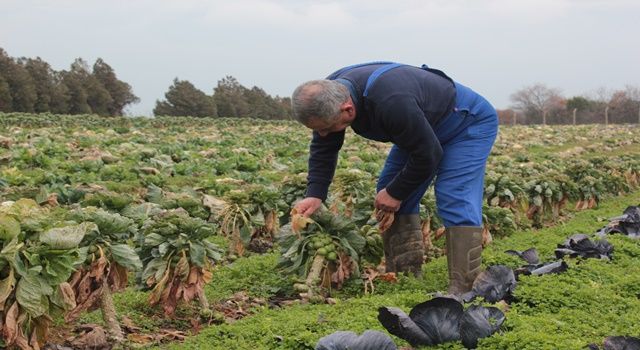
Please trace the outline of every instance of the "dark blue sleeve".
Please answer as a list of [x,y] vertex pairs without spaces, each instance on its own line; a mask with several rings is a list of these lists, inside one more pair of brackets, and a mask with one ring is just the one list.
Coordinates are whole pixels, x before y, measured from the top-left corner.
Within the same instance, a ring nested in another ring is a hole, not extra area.
[[406,165],[386,187],[388,194],[397,199],[404,200],[423,182],[434,175],[443,153],[441,145],[423,112],[413,97],[393,95],[380,106],[378,117],[396,145],[403,150],[409,153],[409,158]]
[[318,133],[314,131],[310,147],[310,151],[307,182],[307,188],[306,197],[313,197],[322,199],[324,201],[327,197],[329,187],[334,175],[339,151],[343,145],[345,134],[344,130],[340,132],[331,133],[324,137],[320,136]]

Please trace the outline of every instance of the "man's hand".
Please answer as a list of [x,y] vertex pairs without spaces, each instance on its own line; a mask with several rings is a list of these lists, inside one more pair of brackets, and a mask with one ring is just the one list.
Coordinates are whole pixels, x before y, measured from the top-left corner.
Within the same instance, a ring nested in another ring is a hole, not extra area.
[[303,215],[303,216],[307,217],[311,216],[314,212],[320,208],[322,204],[322,199],[312,197],[308,197],[295,204],[294,208],[298,213]]
[[402,201],[394,198],[387,193],[386,189],[382,189],[376,196],[374,206],[378,210],[390,212],[396,212],[400,207]]
[[378,222],[380,234],[384,234],[391,226],[392,225],[395,218],[395,213],[393,212],[378,210],[376,209],[374,212],[376,219]]

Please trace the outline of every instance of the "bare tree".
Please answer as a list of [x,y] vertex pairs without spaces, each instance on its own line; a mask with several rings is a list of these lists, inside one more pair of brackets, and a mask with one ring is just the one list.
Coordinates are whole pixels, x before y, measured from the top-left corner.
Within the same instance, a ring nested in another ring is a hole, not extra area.
[[640,105],[640,100],[631,96],[631,95],[635,93],[632,88],[625,90],[619,90],[614,93],[608,105],[611,107],[612,113],[612,117],[616,123],[633,123],[637,122]]
[[497,109],[496,111],[498,115],[498,118],[499,124],[508,125],[515,125],[516,123],[516,113],[514,110],[510,109]]
[[637,102],[640,102],[640,87],[636,86],[628,85],[626,85],[624,90],[628,97],[633,100]]
[[640,88],[636,86],[628,85],[627,85],[624,90],[632,101],[633,101],[636,108],[637,116],[637,117],[639,117],[632,122],[636,123],[640,124]]
[[[561,112],[564,108],[564,100],[559,89],[550,88],[543,84],[538,83],[531,86],[526,87],[512,94],[510,98],[513,104],[512,108],[517,111],[523,113],[527,118],[536,119],[542,116],[542,123],[546,124],[547,120],[547,116]],[[536,120],[530,120],[531,123]]]
[[640,125],[640,87],[636,86],[628,85],[625,88],[625,92],[630,100],[632,101],[632,104],[635,108],[637,119],[633,119],[631,122],[639,123]]
[[599,103],[601,103],[605,104],[609,102],[614,93],[614,91],[605,87],[600,87],[595,90],[587,94],[586,96],[590,99]]
[[593,107],[596,119],[593,122],[601,122],[607,118],[609,122],[618,123],[629,123],[640,122],[640,90],[638,87],[627,85],[624,90],[614,90],[601,87],[589,94],[595,103]]

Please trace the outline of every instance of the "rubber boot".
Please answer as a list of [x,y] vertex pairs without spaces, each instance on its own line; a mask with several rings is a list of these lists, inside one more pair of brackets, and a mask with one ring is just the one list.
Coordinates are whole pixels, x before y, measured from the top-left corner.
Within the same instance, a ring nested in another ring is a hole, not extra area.
[[448,294],[459,295],[468,292],[472,289],[473,282],[480,272],[482,247],[482,227],[468,226],[458,226],[446,228],[446,248],[448,267],[449,281]]
[[396,215],[393,223],[389,229],[383,233],[383,244],[386,266],[386,272],[394,272],[398,273],[405,272],[409,272],[413,274],[417,277],[421,276],[422,271],[421,268],[424,261],[424,249],[421,226],[421,221],[418,214],[411,214],[407,215]]

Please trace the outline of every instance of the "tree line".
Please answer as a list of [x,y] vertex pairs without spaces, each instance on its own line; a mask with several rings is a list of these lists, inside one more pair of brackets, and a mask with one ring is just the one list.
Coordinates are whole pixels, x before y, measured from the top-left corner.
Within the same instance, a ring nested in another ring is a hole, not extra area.
[[[121,116],[128,105],[139,102],[139,98],[133,94],[131,85],[118,79],[112,67],[99,57],[91,67],[82,58],[77,58],[70,66],[69,70],[56,71],[46,62],[39,58],[12,58],[0,47],[0,112],[52,113],[59,114],[97,114],[103,116]],[[617,90],[600,89],[590,95],[565,98],[559,89],[550,88],[543,84],[534,84],[517,91],[510,96],[512,104],[508,109],[497,110],[502,124],[573,124],[600,123],[640,123],[640,88],[632,86]],[[227,76],[218,82],[210,95],[198,89],[188,81],[175,78],[165,95],[165,100],[157,100],[153,112],[157,116],[179,116],[278,119],[291,119],[292,115],[289,97],[273,97],[257,86],[248,89],[231,76]]]
[[174,79],[173,84],[165,94],[165,100],[157,101],[153,113],[157,116],[184,116],[207,117],[227,117],[232,118],[245,117],[274,120],[279,119],[292,119],[290,97],[271,96],[259,87],[248,88],[239,83],[235,77],[227,76],[218,82],[210,96],[198,89],[191,83],[185,80]]
[[538,83],[524,88],[512,94],[510,98],[512,105],[510,109],[498,110],[500,122],[504,124],[582,124],[599,123],[603,124],[614,123],[640,123],[640,88],[633,86],[627,86],[623,89],[609,90],[602,88],[588,95],[567,98],[563,96],[559,89],[547,87],[546,85]]
[[118,79],[112,67],[98,57],[91,69],[86,61],[79,58],[72,63],[69,70],[56,71],[46,62],[39,57],[35,58],[12,58],[0,47],[0,112],[15,112],[38,113],[50,112],[57,114],[97,114],[103,116],[117,116],[122,115],[125,107],[130,104],[138,102],[139,98],[134,95],[130,85]]
[[[103,116],[121,116],[128,105],[139,102],[139,98],[135,96],[130,85],[118,79],[114,70],[103,59],[98,58],[91,68],[82,58],[77,58],[70,66],[69,70],[55,71],[49,64],[40,58],[12,58],[0,47],[0,112],[50,113],[59,114],[95,114]],[[290,97],[272,97],[259,87],[246,88],[230,75],[218,82],[211,95],[204,93],[188,81],[176,79],[165,94],[165,99],[156,103],[153,114],[159,116],[232,117],[247,117],[265,119],[291,119]]]

